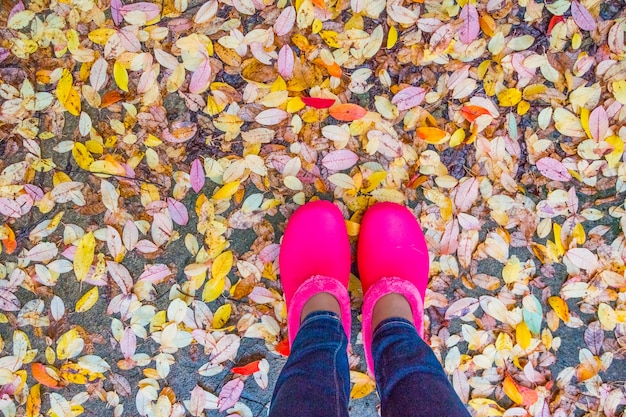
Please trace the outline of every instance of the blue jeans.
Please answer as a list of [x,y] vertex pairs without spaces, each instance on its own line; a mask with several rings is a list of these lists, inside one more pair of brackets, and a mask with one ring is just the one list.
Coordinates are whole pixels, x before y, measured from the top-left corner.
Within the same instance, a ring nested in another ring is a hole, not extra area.
[[[270,417],[287,417],[291,416],[306,417],[347,417],[350,388],[349,367],[346,349],[348,341],[338,316],[330,312],[315,312],[308,315],[303,322],[291,349],[291,353],[276,383],[269,413]],[[419,336],[415,328],[409,321],[399,318],[389,318],[380,323],[374,332],[372,347],[377,387],[381,402],[382,417],[407,417],[470,417],[469,412],[456,394],[439,362],[429,346]]]

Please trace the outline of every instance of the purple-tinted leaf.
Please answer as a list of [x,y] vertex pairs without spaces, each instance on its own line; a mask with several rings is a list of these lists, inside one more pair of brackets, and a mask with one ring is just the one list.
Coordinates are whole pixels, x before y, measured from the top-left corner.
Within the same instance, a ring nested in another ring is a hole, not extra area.
[[120,341],[120,348],[123,355],[125,359],[131,358],[135,354],[136,346],[136,336],[131,327],[127,327],[124,332]]
[[6,59],[10,54],[10,52],[8,49],[4,48],[0,48],[0,63]]
[[595,321],[590,323],[584,333],[584,338],[585,342],[591,351],[594,355],[599,356],[603,345],[604,339],[604,332],[599,321]]
[[0,214],[9,217],[17,218],[21,217],[21,208],[19,204],[15,200],[4,197],[0,197]]
[[139,276],[138,281],[148,281],[153,284],[157,284],[162,282],[166,278],[172,274],[172,273],[168,266],[164,264],[156,264],[150,266],[144,270],[144,272]]
[[158,5],[153,3],[145,2],[134,3],[125,5],[121,7],[120,11],[122,16],[123,16],[131,12],[139,11],[144,13],[146,17],[146,21],[150,21],[154,19],[160,15],[160,9]]
[[19,311],[21,306],[19,299],[11,292],[4,288],[0,288],[0,310],[7,311]]
[[133,281],[131,276],[128,270],[122,265],[112,261],[107,261],[106,263],[108,272],[111,277],[122,291],[124,295],[125,294],[130,294],[133,286]]
[[219,411],[222,412],[233,406],[238,400],[243,390],[244,383],[238,378],[232,380],[225,384],[220,392],[219,397]]
[[270,244],[262,249],[259,254],[259,259],[264,263],[268,263],[272,262],[278,257],[279,251],[280,246],[277,244]]
[[20,0],[20,1],[16,3],[9,13],[7,21],[8,20],[10,20],[12,16],[20,12],[25,10],[25,6],[23,2],[23,1]]
[[190,173],[190,179],[191,185],[193,189],[196,193],[200,191],[203,187],[205,182],[205,174],[202,162],[198,158],[192,162]]
[[170,197],[167,201],[168,205],[168,209],[173,222],[179,225],[183,226],[187,224],[189,219],[187,208],[180,202]]
[[594,18],[586,8],[586,7],[576,0],[572,0],[571,7],[572,16],[576,24],[583,30],[592,31],[596,29],[597,25],[596,21]]
[[572,179],[571,175],[565,166],[559,161],[553,158],[549,157],[545,157],[537,161],[536,165],[539,170],[541,174],[550,179],[564,182],[568,181]]
[[466,44],[470,43],[476,39],[479,33],[480,27],[479,23],[479,19],[477,11],[476,6],[469,3],[467,3],[463,8],[460,14],[460,19],[463,19],[463,23],[459,30],[459,37],[462,42]]
[[397,106],[399,111],[407,110],[414,107],[420,105],[423,101],[426,93],[424,89],[420,87],[408,87],[400,91],[392,98],[391,102]]
[[119,25],[122,21],[123,19],[122,15],[121,10],[123,6],[121,0],[111,0],[110,4],[111,10],[111,14],[115,25]]

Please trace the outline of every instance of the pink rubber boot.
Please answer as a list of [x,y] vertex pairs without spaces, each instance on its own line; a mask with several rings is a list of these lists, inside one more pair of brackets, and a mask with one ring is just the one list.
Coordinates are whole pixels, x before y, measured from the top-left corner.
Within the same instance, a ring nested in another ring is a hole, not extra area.
[[301,314],[304,305],[312,296],[321,292],[328,292],[335,297],[340,305],[342,323],[346,334],[350,339],[351,322],[350,301],[347,289],[351,264],[349,240],[344,219],[339,209],[330,202],[322,200],[308,203],[297,209],[289,220],[283,238],[279,255],[280,275],[287,307],[288,330],[290,346],[292,345],[300,326]]
[[364,346],[368,369],[374,374],[373,360],[371,351],[372,335],[372,317],[375,304],[382,297],[391,293],[398,293],[404,296],[410,304],[418,334],[423,338],[423,302],[428,281],[429,265],[429,256],[424,235],[414,215],[405,207],[392,203],[377,203],[366,211],[361,224],[357,256],[359,273],[363,288],[364,298],[362,310],[363,334]]

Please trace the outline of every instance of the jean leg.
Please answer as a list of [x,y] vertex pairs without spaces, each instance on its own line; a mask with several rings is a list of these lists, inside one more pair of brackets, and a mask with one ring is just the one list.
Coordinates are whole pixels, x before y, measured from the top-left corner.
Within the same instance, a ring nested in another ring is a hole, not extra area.
[[311,417],[347,417],[350,386],[347,346],[348,340],[338,316],[331,312],[322,311],[309,314],[302,323],[291,349],[291,353],[277,380],[270,407],[269,417],[288,417],[292,416]]
[[471,417],[466,407],[458,397],[431,348],[420,338],[413,324],[403,318],[393,318],[382,321],[374,332],[372,346],[376,382],[381,400],[382,417]]

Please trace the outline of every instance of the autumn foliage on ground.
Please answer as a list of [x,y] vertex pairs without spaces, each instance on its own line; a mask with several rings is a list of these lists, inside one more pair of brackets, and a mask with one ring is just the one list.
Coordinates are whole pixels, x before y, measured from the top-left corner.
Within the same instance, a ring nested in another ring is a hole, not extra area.
[[[332,200],[341,208],[354,243],[364,210],[378,200],[408,204],[423,226],[431,252],[431,283],[425,300],[427,340],[439,356],[459,396],[477,416],[523,416],[616,415],[624,412],[626,328],[626,241],[624,236],[626,176],[623,154],[626,135],[626,20],[624,2],[591,0],[456,0],[232,0],[135,2],[123,0],[1,0],[0,11],[0,409],[5,416],[78,416],[93,408],[116,416],[263,415],[277,371],[288,352],[277,256],[284,223],[294,209],[315,197]],[[355,334],[354,353],[350,356],[353,401],[374,393]],[[350,293],[357,313],[363,296],[355,276]],[[180,365],[191,362],[184,371],[196,386],[182,387]],[[255,356],[244,353],[243,344],[259,347]],[[265,393],[254,401],[245,395],[251,389]]]

